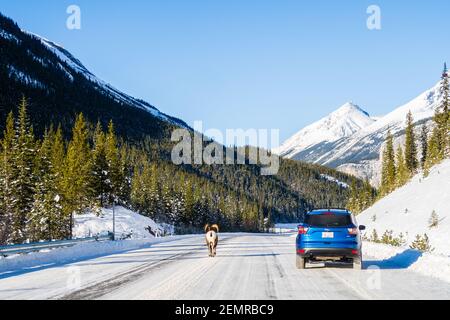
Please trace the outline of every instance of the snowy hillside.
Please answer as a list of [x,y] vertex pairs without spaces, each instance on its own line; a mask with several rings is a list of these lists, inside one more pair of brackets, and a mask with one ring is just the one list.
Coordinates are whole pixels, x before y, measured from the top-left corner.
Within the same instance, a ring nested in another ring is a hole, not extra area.
[[[428,177],[425,178],[420,174],[416,176],[406,185],[381,200],[358,216],[358,223],[368,226],[366,234],[370,235],[374,228],[380,236],[387,230],[393,230],[396,235],[403,233],[407,239],[408,243],[413,242],[417,234],[422,235],[426,233],[429,237],[431,246],[435,248],[434,253],[450,256],[450,213],[449,209],[450,199],[450,159],[432,169]],[[438,226],[433,228],[429,227],[429,221],[433,211],[437,213],[439,221]]]
[[[358,130],[358,126],[351,127],[355,132],[347,131],[348,134],[336,135],[335,126],[315,126],[316,136],[310,134],[309,126],[284,143],[282,147],[275,151],[288,158],[316,163],[339,169],[341,171],[370,179],[375,186],[380,182],[378,176],[380,155],[388,129],[392,131],[397,143],[401,142],[404,137],[405,121],[407,113],[411,110],[416,125],[429,122],[438,106],[441,98],[439,90],[440,82],[408,103],[397,108],[390,113],[382,117],[372,118],[367,117]],[[342,115],[348,117],[348,121],[354,121],[354,112]],[[339,124],[345,123],[347,119],[339,119]],[[330,116],[318,122],[325,122]]]
[[333,142],[345,137],[351,136],[351,135],[374,122],[374,120],[370,118],[369,114],[353,103],[347,103],[326,117],[306,127],[289,139],[278,148],[274,149],[274,153],[284,156],[288,158],[292,158],[300,152],[306,149],[320,144],[326,142]]
[[[90,82],[96,89],[96,90],[104,95],[112,97],[116,102],[141,109],[162,120],[183,127],[188,127],[183,121],[167,115],[161,112],[156,108],[148,103],[130,96],[124,93],[97,77],[92,73],[76,58],[68,51],[61,46],[36,34],[21,29],[20,32],[28,35],[39,41],[50,51],[54,54],[57,60],[45,58],[38,53],[29,50],[27,51],[34,61],[39,62],[45,69],[53,65],[57,65],[58,69],[64,72],[65,76],[73,83],[75,74],[81,75]],[[16,65],[8,65],[9,76],[25,84],[46,89],[46,84],[34,79],[32,76]],[[3,29],[0,25],[0,37],[8,41],[16,43],[18,45],[22,45],[22,40],[19,39],[20,35],[16,34],[12,30]]]
[[[154,233],[161,235],[168,234],[173,234],[173,229],[171,226],[158,224],[151,219],[141,215],[122,207],[115,207],[116,235],[120,239],[122,236],[131,235],[131,239],[153,238],[148,229],[150,226]],[[75,223],[73,232],[75,238],[81,238],[107,234],[113,230],[113,214],[112,209],[102,209],[100,216],[93,213],[83,215],[75,216]]]
[[163,120],[186,127],[184,122],[161,113],[158,109],[144,101],[134,98],[118,90],[94,75],[77,59],[69,52],[61,46],[53,42],[38,35],[23,30],[21,31],[26,32],[42,42],[45,46],[57,56],[59,60],[69,66],[72,70],[67,70],[61,63],[60,66],[65,71],[68,78],[73,79],[72,73],[75,72],[80,74],[97,86],[98,89],[106,94],[113,96],[116,100],[136,107],[142,109]]

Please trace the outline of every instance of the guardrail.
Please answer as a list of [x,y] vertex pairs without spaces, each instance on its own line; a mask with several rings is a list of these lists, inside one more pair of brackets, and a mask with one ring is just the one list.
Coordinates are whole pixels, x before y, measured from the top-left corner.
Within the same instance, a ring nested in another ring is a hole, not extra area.
[[101,241],[107,241],[112,240],[111,235],[101,236],[87,238],[68,240],[54,241],[34,243],[15,245],[0,246],[0,255],[5,257],[10,255],[19,254],[24,254],[28,253],[35,252],[47,249],[54,249],[64,247],[69,247],[74,246],[80,243],[96,242]]

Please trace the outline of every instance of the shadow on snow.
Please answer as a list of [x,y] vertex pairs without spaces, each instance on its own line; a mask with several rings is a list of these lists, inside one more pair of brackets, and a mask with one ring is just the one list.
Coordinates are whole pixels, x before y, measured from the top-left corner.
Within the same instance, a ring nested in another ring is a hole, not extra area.
[[368,260],[364,262],[365,269],[372,267],[376,267],[382,269],[406,269],[418,261],[422,254],[421,252],[416,250],[408,249],[403,252],[396,255],[388,259],[382,260]]

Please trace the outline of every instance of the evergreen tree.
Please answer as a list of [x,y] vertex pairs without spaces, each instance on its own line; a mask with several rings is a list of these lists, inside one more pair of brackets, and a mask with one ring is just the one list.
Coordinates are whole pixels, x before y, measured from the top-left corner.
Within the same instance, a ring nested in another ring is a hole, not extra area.
[[441,103],[435,114],[434,119],[437,129],[434,137],[438,153],[437,154],[437,162],[443,160],[449,153],[450,146],[448,145],[449,141],[449,127],[450,115],[449,104],[450,100],[449,95],[449,82],[448,71],[445,63],[444,68],[441,80],[440,90],[441,98]]
[[106,136],[105,147],[105,151],[107,163],[107,168],[109,187],[109,197],[108,202],[116,201],[122,193],[124,189],[124,176],[122,159],[120,157],[120,152],[118,146],[117,139],[115,133],[113,122],[111,121],[108,127],[108,132]]
[[374,189],[371,185],[368,179],[366,179],[361,187],[359,187],[355,179],[352,183],[350,189],[351,189],[349,201],[346,207],[351,211],[356,214],[360,213],[371,206],[375,202],[376,196]]
[[89,133],[83,114],[79,114],[74,125],[72,139],[68,146],[64,169],[63,180],[62,184],[64,192],[64,207],[65,213],[69,218],[70,227],[68,236],[72,238],[73,222],[73,218],[75,214],[82,214],[93,204],[90,197],[92,193],[89,182],[90,182],[91,165],[90,150],[88,139]]
[[428,155],[428,129],[426,125],[424,124],[422,127],[420,140],[421,142],[421,153],[420,164],[423,171],[425,169],[425,165]]
[[23,242],[27,239],[26,230],[27,213],[31,211],[34,199],[33,198],[35,191],[35,177],[33,173],[35,154],[35,140],[33,130],[27,112],[27,101],[23,96],[19,108],[19,114],[16,125],[16,135],[15,144],[13,148],[14,178],[11,185],[14,200],[12,212],[13,216],[12,227],[12,239],[14,243],[19,243]]
[[416,239],[411,243],[410,248],[413,249],[418,250],[422,252],[427,252],[429,253],[434,251],[434,248],[431,246],[428,235],[426,234],[422,235],[424,236],[418,235],[416,235]]
[[61,183],[62,177],[65,161],[65,143],[63,138],[62,129],[59,125],[56,131],[53,136],[53,140],[51,153],[51,157],[52,167],[57,178],[57,184]]
[[43,239],[51,240],[48,237],[48,212],[46,207],[47,201],[46,197],[48,192],[46,189],[48,185],[47,181],[49,178],[51,164],[50,160],[51,140],[51,131],[46,130],[41,144],[37,143],[36,146],[38,150],[37,155],[35,159],[34,174],[36,178],[36,181],[33,205],[31,210],[27,214],[27,231],[28,239],[34,242]]
[[182,224],[184,220],[183,219],[185,216],[185,203],[184,194],[181,192],[176,193],[171,187],[167,181],[160,181],[161,195],[160,205],[158,206],[158,210],[159,214],[163,216],[167,219],[169,223],[178,224]]
[[358,188],[355,180],[353,180],[350,188],[351,192],[350,195],[349,200],[346,207],[351,211],[355,213],[357,213],[361,212],[360,204],[359,201],[359,197]]
[[410,175],[414,175],[417,171],[418,167],[417,154],[417,148],[415,135],[414,131],[413,118],[411,111],[409,111],[407,115],[406,128],[405,156],[404,157],[406,167]]
[[396,175],[395,156],[394,149],[393,136],[390,130],[389,130],[387,135],[386,144],[383,154],[382,167],[382,174],[381,195],[385,195],[389,193],[394,189],[396,180]]
[[162,196],[158,179],[158,171],[156,165],[151,165],[146,156],[141,156],[134,168],[133,176],[131,184],[131,201],[134,205],[135,209],[144,214],[154,219],[158,216],[160,218],[173,209],[173,204],[170,195],[171,194],[168,188],[166,188],[164,197]]
[[397,157],[396,166],[397,164],[396,173],[397,171],[396,178],[396,187],[400,187],[406,184],[411,175],[404,157],[403,156],[403,151],[401,147],[399,146],[397,150],[397,154],[396,159]]
[[449,157],[450,155],[450,102],[449,89],[450,91],[449,84],[449,78],[448,71],[446,63],[445,63],[442,77],[440,91],[442,95],[441,109],[442,115],[440,120],[438,124],[442,132],[443,142],[443,157]]
[[361,210],[362,211],[372,206],[375,201],[376,197],[376,192],[370,183],[368,179],[364,180],[363,191]]
[[[194,220],[195,216],[195,201],[193,187],[192,183],[189,179],[185,185],[184,198],[184,213],[185,215],[183,221],[186,225],[191,225]],[[221,210],[223,214],[225,211],[225,203],[223,199],[221,199]]]
[[125,143],[120,146],[120,162],[121,166],[120,170],[123,179],[119,196],[119,200],[120,200],[122,205],[129,206],[130,197],[131,189],[131,179],[133,171],[133,168],[131,164],[131,154],[130,156],[131,151]]
[[56,135],[52,127],[50,130],[46,131],[38,152],[35,165],[36,187],[36,192],[34,196],[33,206],[28,215],[27,228],[29,237],[32,241],[64,239],[65,229],[63,225],[68,221],[64,221],[58,188],[59,184],[58,178],[60,167],[57,159],[61,156],[54,154],[58,147],[53,145],[61,143],[60,131]]
[[370,195],[367,191],[367,187],[368,183],[366,180],[363,185],[359,192],[358,198],[359,198],[358,204],[359,210],[357,213],[360,213],[370,206],[371,198],[370,200]]
[[54,219],[51,229],[52,239],[63,239],[68,236],[70,223],[67,216],[64,214],[63,205],[63,197],[62,193],[64,189],[63,182],[64,167],[66,154],[65,153],[65,144],[63,138],[61,126],[58,126],[58,128],[54,134],[53,139],[51,153],[51,167],[53,183],[53,187],[50,191],[54,193],[49,197],[53,203],[52,212],[52,216]]
[[[159,216],[163,214],[161,210],[162,202],[162,197],[159,182],[158,168],[154,163],[151,167],[150,175],[149,190],[148,194],[149,198],[149,209],[153,216]],[[171,211],[177,211],[177,208],[171,206]]]
[[92,153],[92,160],[91,173],[89,181],[92,192],[92,196],[98,199],[100,207],[102,207],[108,202],[108,198],[111,191],[110,177],[109,172],[108,163],[106,153],[106,138],[100,123],[98,121],[94,134],[94,147]]
[[437,164],[442,160],[441,157],[441,147],[440,149],[441,142],[440,131],[438,127],[434,127],[434,128],[428,142],[428,148],[427,157],[425,163],[425,165],[424,174],[427,175],[432,166],[436,165]]
[[12,230],[14,196],[13,187],[13,180],[15,179],[14,164],[14,152],[15,140],[14,117],[12,112],[7,116],[6,126],[0,146],[1,155],[0,178],[0,244],[3,245],[13,243],[13,239],[11,238]]
[[437,164],[450,154],[450,139],[449,135],[450,131],[450,115],[449,104],[450,100],[449,95],[449,80],[447,67],[445,63],[441,81],[440,89],[441,99],[441,103],[439,107],[436,111],[433,119],[435,124],[431,135],[427,143],[428,147],[424,168],[424,174],[427,175],[432,166]]
[[144,206],[143,182],[142,175],[142,170],[140,166],[140,163],[136,163],[134,167],[132,180],[131,183],[131,189],[130,198],[132,203],[135,210],[141,213]]

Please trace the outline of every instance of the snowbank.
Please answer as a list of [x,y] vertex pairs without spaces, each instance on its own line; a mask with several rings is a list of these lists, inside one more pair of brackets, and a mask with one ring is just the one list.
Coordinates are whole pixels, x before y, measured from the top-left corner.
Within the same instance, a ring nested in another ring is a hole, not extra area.
[[172,236],[170,237],[148,239],[98,242],[82,243],[75,246],[57,249],[45,252],[44,251],[22,255],[17,255],[5,258],[0,258],[0,277],[4,274],[11,273],[22,272],[28,269],[36,269],[61,265],[74,262],[117,253],[145,248],[155,244],[188,238],[193,236]]
[[275,225],[275,231],[281,233],[294,233],[296,234],[298,230],[298,227],[299,223],[293,223],[281,224],[281,223]]
[[[105,255],[113,254],[118,252],[132,250],[146,247],[152,244],[180,239],[180,237],[171,237],[157,238],[148,231],[149,226],[156,236],[171,235],[174,233],[173,226],[162,224],[158,224],[148,217],[143,216],[125,208],[119,206],[115,208],[116,232],[116,239],[127,237],[131,239],[126,241],[82,243],[72,247],[63,248],[38,252],[25,255],[16,255],[5,258],[0,257],[0,274],[7,272],[17,272],[23,269],[63,264]],[[102,209],[100,215],[94,213],[90,213],[73,217],[75,221],[73,232],[74,238],[84,238],[99,235],[105,235],[113,231],[113,214],[112,209]]]
[[324,179],[328,181],[336,183],[336,184],[342,188],[346,189],[350,188],[350,186],[344,182],[341,181],[331,176],[323,174],[319,175]]
[[427,253],[422,253],[416,250],[412,250],[408,247],[395,247],[377,243],[365,242],[363,246],[363,250],[366,262],[365,261],[366,267],[375,266],[384,269],[408,269],[419,273],[423,275],[433,277],[450,283],[450,257]]
[[[154,237],[148,230],[149,226],[153,232],[159,235],[170,234],[175,233],[172,226],[158,224],[149,218],[122,207],[119,206],[115,208],[116,232],[116,236],[119,238],[123,236],[131,235],[131,239],[141,239],[152,238]],[[102,209],[100,215],[94,213],[90,213],[83,215],[76,216],[73,233],[75,238],[82,238],[106,234],[113,231],[113,214],[112,209]]]
[[[375,228],[380,237],[387,230],[392,230],[397,237],[402,232],[409,245],[413,241],[418,234],[422,235],[426,233],[429,237],[431,246],[434,248],[433,254],[450,256],[450,212],[449,208],[450,200],[450,160],[447,160],[432,169],[428,177],[424,178],[422,174],[415,176],[408,184],[382,199],[373,206],[365,211],[357,217],[359,223],[367,226],[366,236],[370,236]],[[431,228],[429,221],[433,210],[437,213],[439,220],[437,227]]]

